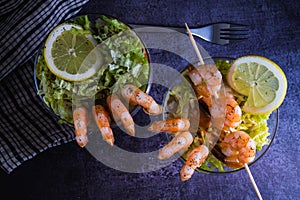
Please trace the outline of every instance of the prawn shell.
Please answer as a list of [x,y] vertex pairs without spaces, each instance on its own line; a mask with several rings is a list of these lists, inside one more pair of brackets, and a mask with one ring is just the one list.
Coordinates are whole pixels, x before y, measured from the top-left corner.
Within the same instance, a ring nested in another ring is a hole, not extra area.
[[241,121],[242,111],[239,105],[234,99],[235,98],[227,98],[226,101],[226,115],[224,123],[224,129],[227,130],[230,128],[235,128],[240,125]]
[[114,117],[115,121],[119,120],[120,119],[124,127],[128,133],[129,135],[134,136],[135,134],[135,128],[133,119],[128,110],[119,98],[119,97],[115,95],[111,95],[107,97],[107,104],[111,112]]
[[207,85],[207,87],[211,95],[215,93],[216,91],[220,90],[222,82],[222,75],[215,65],[211,64],[205,64],[200,66],[194,67],[197,69],[203,80]]
[[76,139],[77,142],[80,147],[84,147],[88,143],[87,130],[88,117],[87,110],[86,108],[81,106],[74,109],[73,114],[74,127],[75,131]]
[[203,80],[197,69],[193,66],[189,66],[188,68],[189,72],[188,74],[190,79],[191,80],[193,84],[193,88],[197,96],[197,100],[198,99],[204,102],[207,106],[211,107],[212,105],[212,98],[210,93],[205,82]]
[[188,119],[182,118],[174,118],[170,119],[158,121],[153,122],[148,128],[149,131],[156,132],[164,132],[175,133],[179,132],[186,131],[189,129],[190,125],[190,123]]
[[225,136],[223,141],[221,144],[221,150],[224,155],[225,155],[224,162],[228,167],[233,168],[240,168],[244,166],[244,164],[247,164],[253,161],[255,157],[256,151],[256,146],[254,141],[246,132],[242,131],[234,131],[236,132],[231,132]]
[[208,148],[204,145],[201,145],[194,148],[194,149],[187,154],[187,158],[185,163],[180,172],[180,176],[182,181],[185,181],[191,178],[196,168],[200,167],[201,165],[206,159],[209,153],[209,152]]
[[201,165],[205,160],[207,157],[209,152],[208,148],[204,145],[199,145],[201,146],[198,146],[188,153],[187,158],[186,164],[190,165],[193,169],[195,169]]
[[222,81],[222,76],[220,72],[216,67],[217,66],[209,64],[205,64],[200,66],[196,66],[190,65],[188,68],[188,74],[193,84],[193,87],[198,98],[199,99],[206,103],[208,107],[212,107],[212,96],[216,94],[221,89]]
[[93,106],[92,110],[93,112],[94,119],[96,123],[96,124],[100,131],[103,138],[106,142],[112,146],[113,146],[114,142],[114,138],[112,130],[110,126],[110,118],[108,113],[103,106],[99,105],[95,105],[97,106]]
[[187,149],[192,143],[193,141],[193,136],[190,132],[186,131],[184,132],[182,132],[177,135],[167,144],[161,149],[160,149],[158,157],[159,160],[164,160],[169,158],[179,151]]
[[131,104],[143,106],[145,112],[150,115],[157,115],[161,114],[162,110],[162,107],[156,103],[154,99],[149,95],[141,90],[135,86],[131,84],[127,84],[122,88],[121,93],[122,97],[128,102]]

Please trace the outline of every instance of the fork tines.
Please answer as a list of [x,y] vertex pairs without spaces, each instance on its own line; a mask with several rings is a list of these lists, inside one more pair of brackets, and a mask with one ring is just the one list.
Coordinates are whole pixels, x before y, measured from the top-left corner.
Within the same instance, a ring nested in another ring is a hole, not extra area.
[[228,26],[220,28],[220,37],[221,39],[230,40],[242,40],[247,39],[248,32],[249,30],[247,25],[233,24],[231,24]]

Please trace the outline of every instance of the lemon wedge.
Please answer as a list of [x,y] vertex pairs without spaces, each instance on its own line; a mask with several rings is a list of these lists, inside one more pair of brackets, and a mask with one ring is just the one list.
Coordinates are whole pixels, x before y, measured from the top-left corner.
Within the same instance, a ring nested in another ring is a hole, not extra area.
[[242,108],[245,112],[252,114],[260,114],[267,113],[271,112],[279,107],[282,103],[286,95],[287,87],[287,80],[285,75],[281,68],[275,63],[267,58],[260,56],[256,56],[244,56],[237,59],[233,62],[228,72],[227,77],[228,84],[235,90],[239,93],[244,95],[248,97],[247,100]]
[[93,39],[91,35],[77,34],[79,33],[72,32],[72,29],[82,30],[82,27],[78,25],[69,23],[63,23],[52,30],[45,42],[44,55],[45,61],[50,71],[58,77],[65,80],[72,81],[81,81],[89,78],[95,74],[97,70],[101,63],[100,58],[95,49],[96,42]]

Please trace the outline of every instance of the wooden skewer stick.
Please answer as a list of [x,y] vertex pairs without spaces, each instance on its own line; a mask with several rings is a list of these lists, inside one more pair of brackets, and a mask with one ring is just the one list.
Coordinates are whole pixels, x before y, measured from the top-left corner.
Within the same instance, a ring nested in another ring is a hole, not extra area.
[[[200,64],[201,65],[205,64],[204,63],[203,59],[201,55],[197,45],[192,34],[191,33],[189,28],[186,22],[185,24],[188,34],[193,46],[199,60]],[[244,165],[244,166],[250,179],[255,191],[257,195],[259,200],[263,200],[259,190],[254,179],[250,170],[247,164]]]
[[247,164],[244,164],[244,166],[250,179],[255,191],[257,195],[259,200],[263,200],[263,199],[257,186],[255,181],[249,168]]
[[189,28],[186,22],[185,24],[186,28],[190,39],[194,48],[200,63],[200,65],[203,65],[204,63],[203,59],[201,55],[197,45],[192,34],[191,33]]

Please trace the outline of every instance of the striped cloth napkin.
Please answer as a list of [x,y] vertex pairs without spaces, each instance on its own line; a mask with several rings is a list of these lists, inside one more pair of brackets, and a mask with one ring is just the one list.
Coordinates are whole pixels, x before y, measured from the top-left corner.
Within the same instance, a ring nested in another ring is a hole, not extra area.
[[32,1],[22,0],[0,0],[0,94],[0,112],[1,116],[0,127],[0,167],[7,173],[11,172],[25,161],[31,159],[39,153],[49,148],[68,142],[73,141],[75,137],[73,129],[67,125],[62,125],[57,122],[57,118],[50,114],[41,101],[36,92],[33,74],[34,74],[34,59],[35,55],[41,46],[51,29],[63,21],[78,13],[82,7],[89,0],[36,0]]

